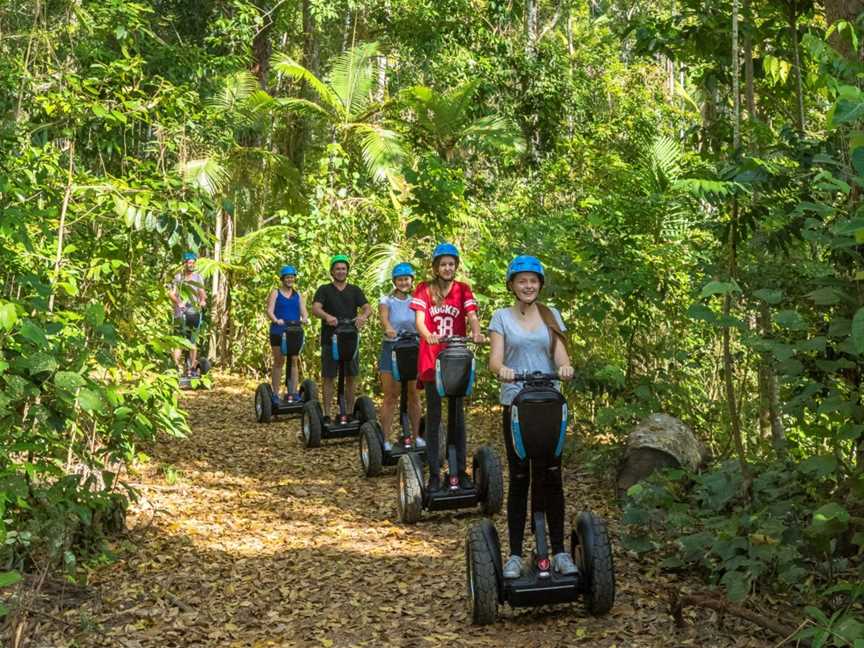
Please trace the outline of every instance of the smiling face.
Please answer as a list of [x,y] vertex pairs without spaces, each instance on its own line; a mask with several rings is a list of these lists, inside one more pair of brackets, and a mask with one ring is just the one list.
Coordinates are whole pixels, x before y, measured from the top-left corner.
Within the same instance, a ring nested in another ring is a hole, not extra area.
[[347,264],[343,262],[336,262],[331,268],[331,275],[334,281],[338,283],[345,282],[347,278],[349,269]]
[[445,255],[437,258],[433,263],[433,267],[437,276],[444,281],[452,281],[454,278],[458,264],[458,260],[454,256]]
[[537,298],[542,287],[542,283],[540,278],[535,272],[521,272],[514,275],[510,282],[510,286],[519,301],[527,303],[533,303]]
[[412,292],[413,288],[413,278],[407,275],[398,277],[394,281],[394,285],[397,291],[404,293],[408,293]]
[[288,289],[293,287],[296,277],[291,274],[286,274],[281,276],[281,281],[283,288]]
[[190,273],[195,272],[196,263],[196,259],[188,259],[184,261],[185,272]]

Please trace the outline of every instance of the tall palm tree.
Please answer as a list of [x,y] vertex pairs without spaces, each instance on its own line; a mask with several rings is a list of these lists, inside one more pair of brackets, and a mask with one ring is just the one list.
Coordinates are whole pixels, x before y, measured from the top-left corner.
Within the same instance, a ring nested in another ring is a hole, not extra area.
[[336,57],[326,78],[320,79],[309,70],[286,55],[276,55],[273,66],[275,70],[292,78],[306,83],[316,96],[316,100],[297,98],[274,98],[259,90],[250,100],[259,109],[270,109],[277,107],[320,118],[333,129],[334,138],[344,143],[358,146],[369,173],[376,179],[389,181],[392,187],[400,190],[405,186],[399,171],[404,154],[403,145],[399,134],[383,126],[378,118],[388,102],[375,100],[378,80],[378,44],[373,42],[356,46]]
[[525,150],[525,143],[519,128],[511,119],[496,114],[476,118],[472,116],[472,110],[479,85],[479,81],[468,81],[442,94],[426,86],[415,86],[404,91],[401,95],[402,103],[412,111],[416,135],[422,144],[436,151],[443,161],[451,162],[464,155],[473,148],[491,148],[521,152]]

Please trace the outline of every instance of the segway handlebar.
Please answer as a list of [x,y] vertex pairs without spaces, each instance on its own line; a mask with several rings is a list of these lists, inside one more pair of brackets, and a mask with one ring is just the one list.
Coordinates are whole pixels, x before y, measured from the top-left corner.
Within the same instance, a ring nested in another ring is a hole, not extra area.
[[515,373],[512,380],[502,382],[546,383],[553,381],[564,380],[556,373],[546,373],[537,371],[535,372],[521,372]]
[[438,336],[438,344],[455,344],[464,345],[470,343],[478,345],[485,344],[482,342],[475,342],[472,337],[466,336],[456,336],[453,335],[449,336]]

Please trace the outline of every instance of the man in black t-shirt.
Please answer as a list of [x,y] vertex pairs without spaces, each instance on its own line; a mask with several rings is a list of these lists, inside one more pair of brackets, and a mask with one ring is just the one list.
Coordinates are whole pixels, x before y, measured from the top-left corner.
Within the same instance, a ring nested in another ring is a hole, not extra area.
[[[356,327],[360,330],[373,312],[361,288],[347,282],[349,267],[348,256],[339,253],[330,259],[330,271],[332,282],[319,287],[314,295],[312,309],[313,315],[322,319],[321,340],[321,357],[323,381],[323,411],[325,418],[329,419],[330,406],[334,395],[334,380],[338,373],[338,363],[332,358],[331,339],[339,319],[347,319],[356,317]],[[356,378],[359,372],[359,361],[356,355],[350,362],[346,363],[345,400],[346,407],[349,414],[353,409]]]

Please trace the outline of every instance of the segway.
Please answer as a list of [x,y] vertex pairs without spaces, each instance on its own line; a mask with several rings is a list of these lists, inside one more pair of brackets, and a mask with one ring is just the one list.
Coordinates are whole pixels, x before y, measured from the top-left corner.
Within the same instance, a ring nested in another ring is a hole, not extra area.
[[446,397],[448,405],[447,428],[447,457],[448,471],[441,489],[431,492],[427,491],[423,464],[416,453],[404,454],[398,460],[397,470],[399,489],[398,509],[400,521],[411,524],[417,522],[423,510],[436,511],[469,508],[479,505],[484,515],[494,515],[500,511],[503,498],[503,480],[501,464],[497,456],[489,446],[482,446],[474,453],[472,465],[473,486],[466,489],[460,487],[459,482],[455,433],[464,423],[464,398],[472,394],[474,379],[474,357],[466,345],[468,338],[460,336],[447,336],[439,340],[448,346],[439,355],[436,361],[436,387],[442,398]]
[[[388,450],[385,446],[387,431],[383,431],[380,426],[370,421],[366,422],[361,426],[359,440],[359,454],[363,473],[367,478],[381,474],[382,467],[396,465],[402,455],[413,453],[419,454],[421,459],[425,460],[426,448],[416,447],[412,441],[412,430],[407,408],[408,396],[408,383],[417,378],[417,368],[419,344],[419,336],[412,332],[400,331],[395,339],[392,354],[392,378],[401,385],[399,410],[401,431],[398,442]],[[424,427],[425,419],[421,417],[420,426],[421,434]]]
[[[196,365],[192,365],[188,348],[184,352],[184,365],[186,370],[179,380],[180,389],[188,389],[201,384],[201,378],[210,372],[210,363],[207,357],[207,344],[198,345],[198,351]],[[187,307],[183,314],[183,327],[187,340],[191,343],[190,331],[200,331],[203,323],[203,314],[201,310]]]
[[359,334],[353,317],[349,319],[339,319],[332,336],[330,348],[333,359],[338,362],[338,380],[337,384],[338,414],[331,419],[324,419],[322,406],[317,399],[317,390],[311,393],[316,394],[304,402],[302,416],[302,434],[305,447],[310,448],[320,447],[322,440],[357,436],[363,424],[369,422],[377,426],[377,414],[372,400],[367,396],[357,397],[352,413],[347,412],[345,389],[346,364],[354,359],[359,351]]
[[276,416],[284,416],[288,418],[297,418],[302,416],[305,402],[317,398],[317,390],[314,382],[308,379],[303,381],[298,391],[291,375],[292,360],[295,356],[299,356],[304,344],[304,334],[301,321],[287,321],[282,335],[280,343],[282,353],[286,360],[285,375],[285,392],[283,396],[276,395],[278,402],[274,402],[272,388],[269,382],[260,384],[256,390],[254,403],[256,419],[258,423],[268,423]]
[[563,575],[552,571],[548,543],[542,480],[546,464],[562,453],[567,421],[567,404],[562,394],[554,386],[557,375],[539,373],[517,374],[514,380],[525,384],[513,401],[511,413],[511,432],[515,451],[521,459],[530,459],[532,526],[536,544],[529,569],[516,579],[504,579],[501,550],[497,530],[490,520],[484,519],[469,530],[466,546],[468,597],[472,620],[476,624],[490,624],[496,621],[498,605],[506,602],[513,607],[568,603],[583,597],[588,611],[595,615],[603,615],[613,607],[615,593],[615,583],[612,550],[605,523],[602,519],[589,512],[581,512],[571,533],[571,554],[578,568],[577,574]]

